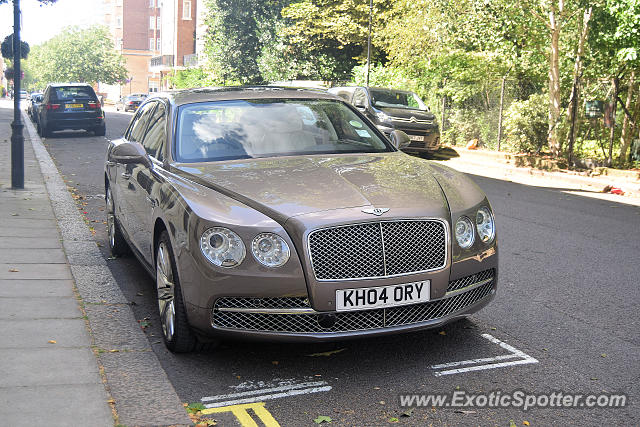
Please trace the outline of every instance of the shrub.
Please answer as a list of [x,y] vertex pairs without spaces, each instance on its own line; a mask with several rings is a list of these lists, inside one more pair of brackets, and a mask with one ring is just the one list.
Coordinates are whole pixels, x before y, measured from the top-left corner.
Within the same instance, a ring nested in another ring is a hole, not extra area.
[[534,94],[524,101],[514,101],[505,112],[503,121],[504,125],[505,147],[513,151],[524,152],[530,152],[540,150],[547,143],[548,125],[548,95],[544,94]]

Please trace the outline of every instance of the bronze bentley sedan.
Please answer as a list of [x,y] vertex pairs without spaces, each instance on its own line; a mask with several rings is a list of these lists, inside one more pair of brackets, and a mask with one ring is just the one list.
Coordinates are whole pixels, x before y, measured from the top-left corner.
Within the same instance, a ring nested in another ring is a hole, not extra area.
[[159,94],[144,101],[121,139],[109,143],[104,167],[110,249],[115,256],[131,250],[155,279],[160,319],[167,348],[178,353],[192,351],[199,343],[234,335],[275,340],[320,341],[412,331],[439,326],[478,311],[495,296],[498,270],[497,240],[493,212],[485,195],[469,178],[445,166],[416,158],[399,151],[410,139],[402,131],[394,131],[389,140],[355,108],[327,92],[272,87],[195,89]]

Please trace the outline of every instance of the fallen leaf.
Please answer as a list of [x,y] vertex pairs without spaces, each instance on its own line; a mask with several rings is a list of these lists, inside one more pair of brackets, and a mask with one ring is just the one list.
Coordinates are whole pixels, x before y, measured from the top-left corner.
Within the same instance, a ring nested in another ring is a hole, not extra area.
[[15,268],[11,268],[7,271],[12,272],[19,272],[19,270]]
[[516,422],[515,424],[514,420],[510,420],[510,427],[517,427]]
[[57,344],[57,341],[53,340],[49,340],[48,343],[51,344]]
[[384,401],[379,401],[379,404],[384,405],[387,403]]
[[112,399],[108,399],[107,402],[107,403],[111,404],[115,404],[115,400],[111,398]]
[[144,295],[143,292],[137,292],[136,295],[139,296],[143,296]]
[[328,357],[334,354],[337,354],[347,349],[345,348],[341,348],[343,349],[334,350],[325,352],[315,353],[307,355],[307,356],[312,357]]
[[412,408],[407,410],[401,414],[401,417],[411,417],[414,410],[414,408]]
[[108,351],[111,353],[116,353],[120,351],[117,349],[112,349]]
[[272,361],[271,363],[274,365],[278,365],[279,363],[279,361]]
[[444,331],[440,331],[439,334],[442,335],[446,335],[446,331],[442,330]]
[[12,213],[11,216],[18,216],[20,215],[16,213]]
[[491,327],[490,329],[495,331],[497,329],[495,327]]
[[476,412],[477,411],[469,410],[457,410],[454,412],[459,413],[461,413],[466,415],[469,414],[475,414]]
[[523,422],[523,425],[528,426],[531,424],[527,421],[525,419]]
[[319,416],[313,420],[316,424],[326,423],[330,423],[332,422],[332,418],[328,416]]
[[389,417],[389,422],[392,423],[398,423],[399,421],[399,419],[395,417],[391,417],[390,419]]
[[607,357],[606,353],[602,353],[601,356],[602,357],[604,358]]

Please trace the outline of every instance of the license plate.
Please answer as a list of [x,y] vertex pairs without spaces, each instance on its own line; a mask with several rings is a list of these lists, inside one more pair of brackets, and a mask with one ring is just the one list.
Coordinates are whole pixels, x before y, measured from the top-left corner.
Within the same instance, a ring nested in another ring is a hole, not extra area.
[[429,301],[430,297],[430,279],[425,281],[415,282],[396,285],[362,288],[336,290],[336,311],[363,310],[381,308],[412,304]]
[[413,141],[424,141],[424,136],[420,135],[409,135],[410,140]]
[[85,106],[82,104],[65,104],[65,107],[68,109],[77,109],[82,108]]

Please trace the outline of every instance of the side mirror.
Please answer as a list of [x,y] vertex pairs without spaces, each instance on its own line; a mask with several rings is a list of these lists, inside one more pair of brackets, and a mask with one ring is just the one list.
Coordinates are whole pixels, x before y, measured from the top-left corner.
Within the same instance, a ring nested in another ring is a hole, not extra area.
[[398,130],[392,130],[390,137],[392,144],[395,148],[402,149],[409,145],[411,141],[409,137],[405,132]]
[[136,142],[123,142],[113,148],[110,154],[110,160],[122,164],[142,164],[147,167],[151,167],[151,162],[143,146]]
[[359,100],[354,100],[354,104],[353,105],[358,109],[364,110],[367,107],[362,99],[357,99]]

